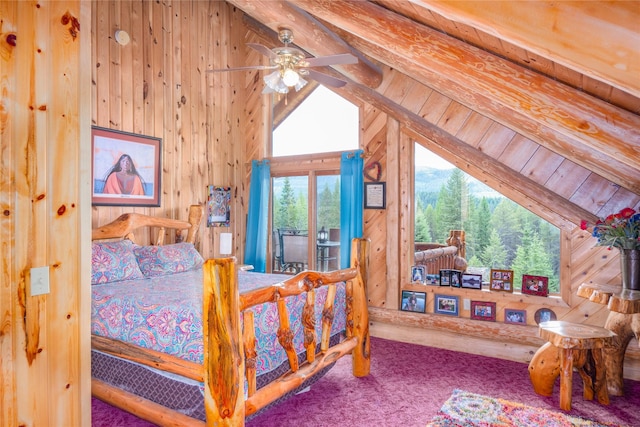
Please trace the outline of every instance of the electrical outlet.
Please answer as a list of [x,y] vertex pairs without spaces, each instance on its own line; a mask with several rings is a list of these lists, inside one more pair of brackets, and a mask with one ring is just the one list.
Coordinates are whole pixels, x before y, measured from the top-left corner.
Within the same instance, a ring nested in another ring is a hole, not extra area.
[[49,274],[49,266],[41,267],[31,268],[30,272],[31,276],[31,296],[35,296],[50,293]]
[[470,310],[470,299],[463,299],[463,309],[466,310]]

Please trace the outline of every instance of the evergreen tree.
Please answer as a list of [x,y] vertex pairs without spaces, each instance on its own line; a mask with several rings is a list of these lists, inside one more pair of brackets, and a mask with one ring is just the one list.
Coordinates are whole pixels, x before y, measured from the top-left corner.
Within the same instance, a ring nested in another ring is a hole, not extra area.
[[[337,222],[335,217],[336,211],[334,204],[335,198],[327,183],[325,183],[325,186],[318,196],[317,209],[317,224],[318,228],[323,226],[327,229],[333,227],[336,221],[339,225],[339,216]],[[337,211],[339,215],[339,208]]]
[[[543,243],[536,232],[532,232],[531,227],[526,227],[523,233],[522,244],[518,247],[516,256],[511,267],[514,272],[514,278],[522,278],[522,274],[543,276],[553,278],[553,270],[549,255],[545,251]],[[549,288],[550,292],[557,292],[557,281],[550,279]],[[520,290],[522,285],[521,280],[514,280],[514,290]]]
[[429,227],[425,213],[425,209],[422,208],[422,203],[418,201],[416,208],[414,230],[414,242],[431,242],[430,238],[431,239]]
[[296,203],[296,199],[290,182],[289,177],[285,177],[282,192],[276,203],[276,197],[274,194],[274,206],[276,206],[274,218],[274,228],[291,228],[296,227],[296,223],[294,219],[295,214],[294,209]]
[[515,257],[517,248],[520,244],[521,238],[521,222],[519,216],[519,211],[520,207],[512,201],[504,197],[501,202],[496,207],[492,216],[491,221],[492,228],[497,231],[499,237],[507,251],[507,255],[505,261],[505,265],[510,265]]
[[507,267],[506,261],[507,257],[507,251],[500,238],[496,230],[492,230],[488,243],[481,256],[481,260],[483,265],[489,268],[500,269],[506,269]]

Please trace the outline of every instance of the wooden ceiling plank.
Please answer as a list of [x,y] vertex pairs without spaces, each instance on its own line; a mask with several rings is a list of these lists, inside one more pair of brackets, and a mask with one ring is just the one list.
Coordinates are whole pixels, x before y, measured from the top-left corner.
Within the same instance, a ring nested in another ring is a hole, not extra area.
[[285,27],[293,30],[294,44],[307,51],[316,57],[344,53],[350,53],[359,58],[357,64],[337,65],[332,67],[351,79],[372,88],[378,87],[382,80],[382,71],[376,64],[351,47],[319,21],[302,10],[285,1],[263,0],[226,0],[250,16],[259,21],[277,33],[280,27]]
[[563,161],[545,183],[545,187],[554,189],[554,191],[562,197],[568,199],[571,195],[575,193],[580,186],[592,173],[585,168],[565,158]]
[[310,13],[353,35],[349,42],[374,58],[388,63],[410,76],[423,82],[510,127],[561,155],[574,159],[608,179],[625,186],[635,192],[640,192],[640,172],[635,159],[640,158],[640,117],[529,71],[415,23],[369,2],[344,2],[291,0]]
[[594,78],[605,82],[640,97],[640,51],[638,47],[640,43],[640,9],[636,2],[576,2],[540,1],[518,2],[496,1],[445,1],[409,0],[413,3],[440,14],[451,20],[464,23],[517,45]]
[[[347,88],[339,88],[337,92],[348,91],[354,94],[364,102],[374,105],[379,109],[399,121],[407,130],[420,136],[422,141],[426,138],[426,147],[430,150],[451,162],[455,165],[508,197],[522,200],[522,204],[548,221],[552,221],[559,226],[567,230],[571,230],[583,219],[590,221],[596,221],[597,217],[580,206],[556,195],[552,191],[522,175],[436,126],[412,112],[393,102],[375,91],[360,85],[351,85]],[[535,201],[529,194],[536,194]],[[563,217],[563,221],[559,220],[558,216]],[[438,92],[433,91],[432,97]]]

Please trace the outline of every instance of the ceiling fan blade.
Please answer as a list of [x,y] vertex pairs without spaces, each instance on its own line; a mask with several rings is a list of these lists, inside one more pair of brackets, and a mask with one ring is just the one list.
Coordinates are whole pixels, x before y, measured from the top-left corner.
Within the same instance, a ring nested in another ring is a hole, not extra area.
[[309,65],[305,65],[305,67],[325,66],[330,65],[353,64],[357,63],[358,59],[354,55],[348,54],[337,54],[333,55],[311,58],[305,58],[304,61]]
[[239,67],[229,68],[219,69],[207,70],[207,72],[225,72],[230,71],[253,70],[269,70],[276,69],[279,67],[276,65],[258,65],[254,66],[249,66]]
[[314,70],[306,70],[308,74],[306,75],[310,78],[326,86],[336,87],[337,88],[345,86],[347,82],[326,74],[318,72]]
[[247,43],[247,47],[248,46],[267,57],[271,59],[273,59],[277,58],[277,55],[270,49],[263,45],[255,43]]

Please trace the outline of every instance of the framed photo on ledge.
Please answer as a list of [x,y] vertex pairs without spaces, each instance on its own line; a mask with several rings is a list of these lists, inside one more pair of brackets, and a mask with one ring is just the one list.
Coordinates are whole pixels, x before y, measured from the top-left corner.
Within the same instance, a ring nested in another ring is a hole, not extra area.
[[493,291],[509,292],[509,293],[513,292],[513,270],[491,269],[490,284],[490,290]]
[[416,266],[412,266],[411,273],[411,282],[415,284],[425,284],[425,279],[426,271],[425,266],[415,265]]
[[158,138],[92,126],[92,205],[115,206],[135,206],[156,207],[160,206],[161,170],[161,139]]
[[436,294],[434,300],[434,313],[438,314],[442,314],[454,316],[458,316],[459,310],[459,296],[443,295]]
[[364,209],[386,209],[386,182],[372,182],[370,183],[364,183]]
[[527,275],[523,275],[522,284],[522,294],[527,294],[531,295],[544,296],[546,297],[548,294],[548,277],[541,276]]
[[489,321],[496,321],[496,302],[478,301],[471,301],[471,319]]
[[468,289],[477,289],[482,290],[482,274],[477,274],[463,273],[462,278],[461,287]]
[[526,325],[526,310],[519,310],[515,309],[505,308],[504,315],[504,323],[513,324]]
[[426,292],[417,292],[413,291],[403,290],[402,293],[402,300],[401,311],[408,311],[424,313],[426,309]]

